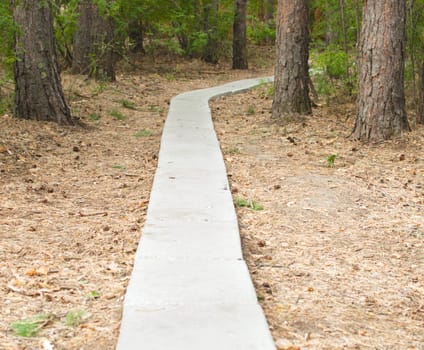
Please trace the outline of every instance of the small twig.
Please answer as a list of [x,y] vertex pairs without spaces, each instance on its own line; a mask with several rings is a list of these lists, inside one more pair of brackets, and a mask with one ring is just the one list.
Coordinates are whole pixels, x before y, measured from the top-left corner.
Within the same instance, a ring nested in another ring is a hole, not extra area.
[[137,177],[140,175],[138,174],[129,174],[128,173],[124,174],[125,176],[130,177]]
[[85,213],[79,212],[79,215],[82,217],[99,216],[106,216],[109,214],[106,212],[101,212],[89,213]]

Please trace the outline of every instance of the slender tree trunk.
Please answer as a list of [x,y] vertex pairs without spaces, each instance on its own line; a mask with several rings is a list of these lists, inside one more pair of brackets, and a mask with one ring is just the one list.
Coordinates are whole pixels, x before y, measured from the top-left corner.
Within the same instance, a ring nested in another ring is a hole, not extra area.
[[406,15],[406,7],[405,0],[381,0],[377,1],[365,0],[363,10],[363,21],[359,46],[359,87],[356,124],[353,133],[354,138],[367,142],[378,142],[410,130],[405,109],[404,80],[405,47],[406,39],[405,29]]
[[144,38],[143,34],[144,30],[143,25],[140,21],[135,21],[130,24],[129,33],[129,37],[131,44],[131,51],[134,53],[145,53],[144,44]]
[[69,109],[66,103],[61,85],[55,49],[55,39],[53,29],[53,17],[50,3],[46,1],[42,3],[36,0],[18,0],[12,2],[14,19],[19,28],[15,36],[15,50],[16,58],[14,66],[15,86],[15,98],[14,115],[19,118],[50,121],[69,125],[74,123]]
[[420,68],[419,91],[418,94],[418,123],[420,124],[424,124],[424,59],[421,63]]
[[214,64],[218,63],[218,32],[217,34],[218,26],[218,22],[219,0],[212,0],[204,6],[204,29],[207,34],[208,38],[207,44],[203,53],[202,58],[206,62]]
[[308,63],[309,51],[309,13],[308,0],[279,0],[278,11],[277,34],[277,42],[276,53],[277,59],[275,71],[275,92],[272,110],[274,118],[279,118],[290,117],[293,115],[304,115],[312,113],[311,103],[309,95],[309,84],[310,80]]
[[248,69],[247,50],[246,15],[247,9],[247,0],[235,0],[235,14],[233,26],[233,69]]
[[116,58],[114,51],[114,32],[112,19],[104,16],[100,13],[98,8],[92,1],[86,0],[80,1],[78,12],[77,30],[74,37],[74,50],[72,70],[73,74],[86,74],[97,79],[104,80],[115,80],[115,73],[114,66]]
[[[266,24],[269,29],[271,29],[275,28],[274,9],[276,1],[277,0],[264,0],[264,15]],[[273,39],[271,35],[268,35],[265,40],[267,44],[273,44],[275,40]]]

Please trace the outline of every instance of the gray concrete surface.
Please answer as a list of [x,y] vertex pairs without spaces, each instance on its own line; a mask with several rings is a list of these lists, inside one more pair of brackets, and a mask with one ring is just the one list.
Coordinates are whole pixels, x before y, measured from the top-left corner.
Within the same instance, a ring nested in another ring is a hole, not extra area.
[[117,346],[117,350],[271,350],[275,348],[267,323],[257,299],[246,264],[243,260],[237,220],[221,151],[213,126],[208,102],[211,97],[244,91],[270,79],[266,78],[239,81],[208,89],[198,90],[182,94],[173,98],[163,132],[159,160],[150,198],[146,222],[135,258],[135,264],[125,297],[122,322]]

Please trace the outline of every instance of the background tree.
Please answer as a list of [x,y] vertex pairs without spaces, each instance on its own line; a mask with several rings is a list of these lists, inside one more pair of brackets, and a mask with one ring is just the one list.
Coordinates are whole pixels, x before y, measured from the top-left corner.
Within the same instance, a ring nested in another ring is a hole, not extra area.
[[405,109],[404,80],[405,47],[406,39],[405,33],[406,11],[406,5],[405,0],[381,0],[379,1],[364,1],[363,10],[363,19],[359,49],[358,63],[359,67],[359,89],[357,107],[357,116],[353,134],[354,138],[367,142],[376,142],[387,139],[404,131],[410,130]]
[[248,69],[247,50],[247,45],[246,12],[247,0],[235,0],[235,10],[233,28],[233,69]]
[[272,109],[272,114],[274,118],[282,118],[296,114],[310,114],[312,110],[309,94],[309,84],[310,80],[308,71],[309,43],[309,9],[307,0],[279,0],[278,9],[277,36],[275,80],[274,99]]
[[108,7],[109,3],[104,3],[102,7],[90,0],[81,0],[78,6],[78,15],[76,29],[74,36],[73,51],[72,74],[86,74],[97,79],[115,81],[115,71],[114,66],[116,61],[114,28],[113,19],[108,14]]
[[41,2],[36,0],[17,0],[12,2],[13,10],[13,17],[18,27],[15,37],[15,51],[16,59],[14,65],[15,91],[15,102],[14,115],[20,118],[53,121],[63,124],[74,124],[62,90],[55,51],[56,46],[53,28],[53,17],[50,2],[46,1]]
[[211,0],[204,5],[203,10],[203,26],[204,30],[207,35],[207,39],[203,54],[202,55],[202,59],[206,62],[214,64],[218,63],[218,22],[219,0]]
[[424,39],[424,0],[407,0],[407,35],[408,55],[409,61],[407,67],[407,73],[409,77],[409,81],[407,87],[412,88],[412,94],[413,106],[417,114],[417,122],[424,125]]

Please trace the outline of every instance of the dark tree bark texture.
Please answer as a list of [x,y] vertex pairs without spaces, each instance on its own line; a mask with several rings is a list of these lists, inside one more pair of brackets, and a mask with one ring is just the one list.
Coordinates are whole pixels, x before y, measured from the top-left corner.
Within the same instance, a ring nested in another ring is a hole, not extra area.
[[306,115],[311,113],[311,103],[309,95],[309,81],[310,83],[308,62],[309,54],[309,13],[308,0],[279,0],[278,11],[276,55],[277,59],[275,71],[275,91],[272,112],[274,118],[291,118],[296,115]]
[[418,123],[420,124],[424,124],[424,61],[422,63],[421,61],[419,76],[420,74],[419,84],[420,82],[418,96]]
[[139,21],[135,21],[131,23],[130,22],[129,33],[129,37],[131,44],[131,52],[136,53],[141,53],[145,54],[144,41],[144,31],[143,24]]
[[206,62],[214,64],[218,64],[218,32],[217,34],[218,26],[218,22],[219,0],[212,0],[204,6],[203,16],[204,18],[204,29],[207,34],[208,38],[207,44],[202,55],[202,59]]
[[28,0],[12,1],[14,19],[19,28],[15,36],[15,48],[16,60],[14,65],[15,87],[15,100],[14,115],[19,118],[49,121],[70,125],[74,123],[68,106],[65,100],[60,80],[55,49],[55,39],[53,31],[53,19],[52,10],[48,1]]
[[406,7],[405,0],[381,0],[377,1],[365,0],[363,7],[363,21],[359,45],[358,63],[359,73],[359,89],[357,105],[357,116],[353,134],[353,138],[367,142],[377,142],[388,139],[405,131],[410,130],[405,109],[404,80],[405,47],[406,37],[405,31],[406,13]]
[[233,60],[232,69],[248,69],[247,50],[246,15],[247,0],[235,0],[235,14],[233,26]]
[[102,15],[97,6],[91,1],[84,0],[80,2],[78,12],[77,29],[74,38],[74,51],[72,69],[72,74],[85,74],[100,80],[115,80],[115,73],[114,66],[116,58],[114,51],[114,28],[112,19]]

